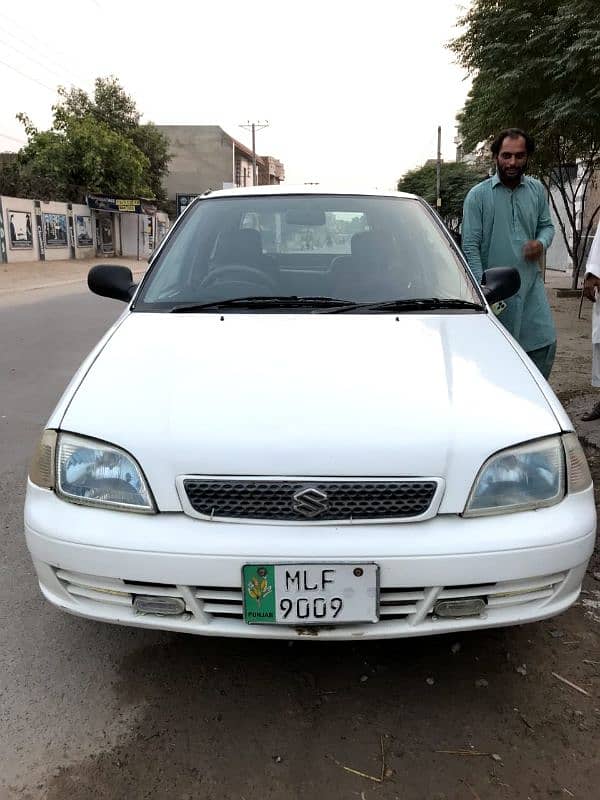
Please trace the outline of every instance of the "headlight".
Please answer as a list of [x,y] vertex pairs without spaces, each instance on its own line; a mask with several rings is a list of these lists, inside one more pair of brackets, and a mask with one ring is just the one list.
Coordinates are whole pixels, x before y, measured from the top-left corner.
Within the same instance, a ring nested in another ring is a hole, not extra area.
[[464,516],[488,515],[535,509],[553,505],[561,501],[565,494],[566,477],[565,472],[565,454],[561,437],[555,436],[502,451],[491,457],[482,467],[471,492],[465,511]]
[[130,455],[113,446],[74,435],[60,433],[58,440],[56,478],[56,489],[58,494],[73,502],[132,511],[153,512],[154,508],[150,493],[140,468]]
[[43,435],[30,469],[30,480],[43,488],[54,489],[63,499],[76,503],[120,510],[154,513],[155,507],[147,484],[140,468],[129,454],[109,444],[70,434],[46,430]]

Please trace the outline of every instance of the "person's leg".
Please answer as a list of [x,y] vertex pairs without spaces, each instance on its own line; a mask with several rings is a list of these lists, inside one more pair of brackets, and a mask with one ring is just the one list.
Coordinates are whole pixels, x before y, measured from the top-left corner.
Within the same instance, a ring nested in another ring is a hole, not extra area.
[[528,351],[527,354],[544,377],[548,379],[554,362],[556,351],[556,341],[551,344],[546,346],[532,351]]
[[[592,378],[591,385],[597,388],[600,387],[600,344],[593,344],[592,347],[593,354],[592,363]],[[600,418],[600,399],[591,408],[588,412],[584,413],[580,418],[584,421],[593,421]]]

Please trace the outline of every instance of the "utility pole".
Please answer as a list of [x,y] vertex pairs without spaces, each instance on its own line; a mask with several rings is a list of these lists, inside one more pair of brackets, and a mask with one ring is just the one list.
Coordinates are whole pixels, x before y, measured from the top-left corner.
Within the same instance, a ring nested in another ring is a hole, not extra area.
[[255,140],[255,134],[257,130],[261,130],[269,126],[268,121],[260,122],[262,121],[252,122],[249,121],[245,124],[239,126],[252,131],[252,148],[253,170],[253,185],[257,185],[258,183]]
[[437,133],[437,151],[436,174],[436,206],[439,214],[441,207],[441,198],[440,194],[441,190],[441,126],[438,126]]

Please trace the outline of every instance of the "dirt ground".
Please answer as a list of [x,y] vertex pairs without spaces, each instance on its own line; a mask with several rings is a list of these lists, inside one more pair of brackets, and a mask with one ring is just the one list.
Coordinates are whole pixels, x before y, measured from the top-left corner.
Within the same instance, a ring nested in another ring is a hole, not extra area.
[[[123,713],[135,719],[128,733],[102,750],[74,764],[65,760],[35,792],[18,794],[19,798],[62,800],[168,798],[174,800],[281,800],[319,797],[336,800],[536,800],[547,798],[600,799],[600,557],[596,550],[579,603],[558,618],[526,626],[451,636],[356,644],[253,642],[131,631],[133,653],[117,664],[114,688]],[[578,299],[556,299],[554,286],[566,279],[555,277],[549,286],[559,332],[559,349],[551,381],[579,427],[577,416],[595,397],[589,385],[591,365],[589,305],[582,320],[577,319]],[[597,487],[600,491],[600,450],[593,445],[600,420],[582,429]],[[110,652],[111,628],[97,625],[97,653]],[[73,620],[87,629],[94,623]]]

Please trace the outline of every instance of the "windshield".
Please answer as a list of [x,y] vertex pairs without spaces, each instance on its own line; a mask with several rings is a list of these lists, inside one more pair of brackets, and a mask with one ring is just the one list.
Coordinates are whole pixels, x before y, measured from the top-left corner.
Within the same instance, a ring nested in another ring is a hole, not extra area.
[[425,205],[416,199],[381,196],[309,195],[207,197],[188,210],[159,255],[137,298],[134,309],[144,311],[205,310],[214,309],[221,302],[230,301],[228,309],[238,313],[261,304],[269,312],[291,308],[298,313],[344,302],[350,312],[361,310],[361,305],[425,298],[460,300],[480,306],[481,300],[466,270]]

